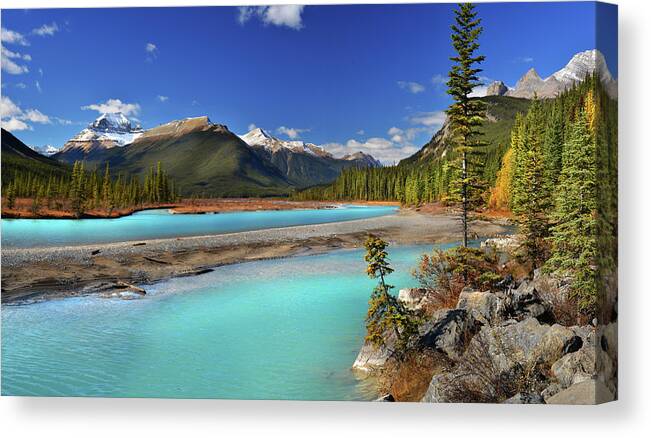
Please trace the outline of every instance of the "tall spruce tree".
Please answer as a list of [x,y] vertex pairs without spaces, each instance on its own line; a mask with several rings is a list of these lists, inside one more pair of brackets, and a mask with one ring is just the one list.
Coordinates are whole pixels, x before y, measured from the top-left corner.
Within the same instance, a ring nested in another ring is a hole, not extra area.
[[455,22],[452,26],[452,44],[457,54],[449,59],[454,63],[449,73],[448,88],[447,93],[451,95],[454,101],[447,110],[452,136],[452,141],[455,151],[459,157],[460,173],[454,182],[455,192],[462,204],[463,246],[468,247],[468,210],[481,200],[482,190],[485,185],[482,181],[482,163],[481,156],[486,143],[482,141],[479,129],[485,117],[485,103],[471,96],[473,89],[481,84],[478,75],[482,70],[476,66],[485,60],[485,56],[475,54],[479,48],[477,40],[483,29],[480,25],[481,21],[474,10],[474,5],[470,3],[461,3],[455,11]]
[[598,248],[597,237],[597,192],[596,145],[591,129],[590,117],[582,108],[575,122],[571,124],[570,135],[563,148],[563,166],[560,176],[553,216],[555,224],[551,229],[552,233],[551,237],[552,247],[551,256],[547,263],[549,269],[572,278],[571,293],[577,301],[580,312],[589,315],[595,315],[597,299],[597,284],[596,261]]
[[517,159],[521,167],[520,184],[521,196],[518,208],[518,220],[522,234],[524,238],[523,245],[524,252],[532,263],[535,270],[545,259],[546,245],[545,240],[548,236],[549,228],[547,214],[551,205],[545,182],[545,165],[543,143],[545,128],[545,118],[541,102],[536,98],[532,104],[525,119],[526,128],[519,147],[517,153],[522,155]]

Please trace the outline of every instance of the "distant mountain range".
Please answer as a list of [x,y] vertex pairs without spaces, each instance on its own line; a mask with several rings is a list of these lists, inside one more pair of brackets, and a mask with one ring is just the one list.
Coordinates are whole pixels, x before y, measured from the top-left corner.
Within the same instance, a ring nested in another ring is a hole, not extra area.
[[575,54],[565,67],[546,78],[542,79],[534,68],[529,69],[520,79],[513,88],[509,88],[501,81],[496,81],[490,84],[487,89],[487,95],[502,95],[530,99],[535,95],[541,98],[550,98],[554,97],[577,82],[581,81],[589,74],[597,72],[610,97],[617,99],[617,82],[612,76],[603,55],[600,51],[594,49]]
[[233,133],[224,125],[212,123],[206,116],[173,121],[145,131],[121,113],[104,114],[66,143],[60,151],[51,156],[55,159],[69,164],[81,159],[89,166],[103,167],[107,162],[116,174],[121,171],[142,176],[153,165],[160,161],[168,173],[177,183],[184,194],[196,193],[208,196],[252,196],[285,195],[294,189],[332,182],[345,168],[379,166],[379,162],[369,155],[360,152],[340,158],[336,158],[323,149],[311,143],[281,140],[260,129],[255,129],[240,137]]
[[[481,98],[487,105],[486,112],[486,120],[481,129],[484,133],[484,140],[488,142],[488,152],[487,165],[496,169],[499,164],[493,157],[501,157],[509,144],[510,133],[517,112],[526,112],[532,98],[536,95],[540,98],[552,98],[596,71],[601,79],[609,95],[613,98],[617,98],[617,82],[612,77],[602,53],[595,49],[582,52],[575,54],[565,66],[545,79],[540,77],[533,67],[519,80],[514,88],[509,88],[501,81],[495,81],[488,86],[486,96]],[[431,140],[413,155],[401,161],[402,165],[414,163],[425,162],[445,156],[450,147],[448,139],[450,135],[449,123],[447,117],[440,130],[435,133]]]
[[371,156],[362,152],[337,158],[322,148],[314,144],[301,141],[284,141],[273,136],[258,127],[241,136],[242,140],[252,147],[261,158],[270,162],[282,172],[289,182],[300,188],[306,187],[317,184],[323,184],[333,181],[340,174],[343,169],[353,167],[381,167],[380,163]]

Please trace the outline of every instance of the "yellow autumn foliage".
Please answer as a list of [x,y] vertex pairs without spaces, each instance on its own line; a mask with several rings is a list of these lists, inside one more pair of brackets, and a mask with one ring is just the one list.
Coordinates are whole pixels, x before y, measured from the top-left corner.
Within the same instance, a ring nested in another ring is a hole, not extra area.
[[509,147],[502,160],[502,164],[501,168],[498,172],[495,187],[491,188],[489,203],[489,208],[497,210],[507,210],[510,208],[509,204],[513,165],[513,156],[512,149]]

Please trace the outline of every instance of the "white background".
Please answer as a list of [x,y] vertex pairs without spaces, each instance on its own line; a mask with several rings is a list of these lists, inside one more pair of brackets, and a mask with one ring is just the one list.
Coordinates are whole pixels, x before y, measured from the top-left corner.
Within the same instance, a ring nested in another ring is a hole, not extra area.
[[[648,1],[620,0],[619,44],[620,160],[620,284],[619,351],[620,401],[595,407],[468,405],[446,405],[321,402],[267,402],[255,401],[38,398],[0,398],[0,433],[5,437],[35,436],[42,435],[49,437],[194,436],[228,437],[233,436],[374,436],[456,436],[504,437],[510,435],[537,437],[588,436],[592,437],[651,436],[650,337],[651,299],[649,254],[651,250],[647,229],[642,227],[649,222],[651,126],[649,88],[651,47],[651,15]],[[154,0],[74,1],[67,0],[34,1],[3,0],[2,8],[56,7],[184,5],[179,1]],[[241,1],[192,1],[188,4],[248,4]],[[322,0],[305,3],[322,4],[343,2]],[[357,3],[394,3],[402,1],[396,0]]]

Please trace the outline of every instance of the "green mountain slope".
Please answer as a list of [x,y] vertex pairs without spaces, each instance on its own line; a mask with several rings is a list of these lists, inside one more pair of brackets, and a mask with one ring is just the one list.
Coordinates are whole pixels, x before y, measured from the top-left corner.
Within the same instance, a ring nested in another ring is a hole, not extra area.
[[[150,130],[127,147],[113,147],[86,157],[86,163],[90,166],[103,167],[108,162],[113,172],[123,172],[142,176],[160,161],[170,177],[175,180],[183,195],[194,194],[213,197],[258,196],[284,195],[291,191],[291,185],[277,169],[259,157],[244,142],[222,125],[213,124],[205,117],[168,123]],[[57,159],[64,161],[74,160],[65,153],[55,155]]]
[[70,170],[68,166],[53,159],[42,155],[30,148],[12,134],[4,129],[1,129],[1,146],[2,176],[3,180],[8,180],[16,170],[29,172],[35,174],[46,176],[53,174],[57,175],[68,174]]
[[[516,114],[526,112],[531,101],[526,99],[503,96],[488,96],[480,99],[486,103],[487,120],[481,129],[484,134],[484,140],[489,144],[485,149],[485,179],[492,183],[501,164],[501,160],[509,145],[510,139],[510,133],[514,123]],[[450,133],[447,124],[444,125],[421,150],[400,162],[398,166],[413,166],[426,165],[450,153],[452,148],[449,142]]]

